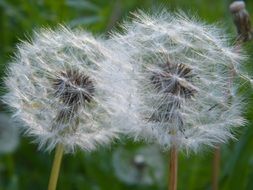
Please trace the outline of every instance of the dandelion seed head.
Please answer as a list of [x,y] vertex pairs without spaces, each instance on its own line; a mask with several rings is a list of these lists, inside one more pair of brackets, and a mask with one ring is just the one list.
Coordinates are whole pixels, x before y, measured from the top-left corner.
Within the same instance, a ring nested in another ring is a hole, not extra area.
[[108,144],[113,138],[117,136],[117,129],[113,128],[110,119],[111,115],[115,113],[116,107],[113,107],[111,99],[116,96],[107,83],[112,83],[113,78],[106,74],[110,73],[110,67],[105,63],[113,61],[110,52],[104,47],[102,39],[96,39],[86,32],[76,30],[74,31],[62,26],[55,30],[45,29],[35,32],[34,37],[28,42],[22,42],[18,47],[15,60],[9,65],[9,69],[5,81],[9,93],[4,96],[4,100],[10,107],[14,109],[14,115],[25,123],[26,134],[35,138],[35,141],[39,143],[39,148],[44,148],[51,151],[59,142],[64,145],[66,152],[72,152],[78,147],[84,150],[90,151],[95,149],[100,145]]
[[125,64],[130,65],[129,73],[131,73],[131,78],[135,80],[135,88],[130,92],[134,98],[130,99],[131,105],[130,109],[129,122],[122,127],[135,139],[160,144],[164,149],[168,149],[173,145],[177,146],[180,150],[192,151],[196,152],[206,146],[216,146],[217,144],[227,142],[228,139],[233,138],[232,131],[234,127],[243,125],[245,121],[242,116],[243,101],[235,92],[236,86],[233,79],[237,77],[245,77],[246,75],[240,70],[241,64],[245,59],[243,52],[235,51],[236,48],[229,45],[228,38],[221,29],[214,25],[209,25],[202,22],[193,17],[189,17],[184,13],[168,13],[165,9],[156,14],[147,14],[141,11],[134,13],[134,17],[132,21],[123,23],[124,33],[114,33],[112,37],[119,51],[127,52],[128,58]]
[[130,185],[139,185],[146,186],[155,185],[160,186],[164,180],[165,172],[164,167],[165,163],[161,153],[158,148],[159,147],[154,146],[142,147],[130,152],[129,150],[125,150],[119,147],[113,154],[112,162],[116,176],[123,182]]

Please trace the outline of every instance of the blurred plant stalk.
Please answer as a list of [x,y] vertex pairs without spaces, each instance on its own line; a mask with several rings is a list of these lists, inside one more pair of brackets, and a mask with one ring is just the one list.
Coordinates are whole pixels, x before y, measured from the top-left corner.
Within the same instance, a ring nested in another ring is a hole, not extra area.
[[[244,1],[234,1],[234,2],[230,4],[229,9],[232,15],[234,23],[236,27],[237,31],[236,44],[235,44],[238,49],[240,49],[242,44],[245,42],[252,40],[252,33],[253,35],[252,28],[250,18],[250,16],[246,8]],[[212,190],[218,190],[219,188],[219,180],[221,153],[221,149],[219,145],[214,151],[213,162],[212,183]],[[231,79],[233,79],[233,69],[232,67],[231,74]]]
[[58,144],[55,151],[55,155],[52,167],[49,183],[48,188],[48,190],[54,190],[56,189],[59,173],[62,159],[64,150],[64,148],[62,144]]
[[168,190],[176,190],[177,188],[177,182],[178,166],[178,154],[177,147],[174,145],[173,145],[170,151],[170,155],[169,172],[169,183],[168,188],[169,186]]

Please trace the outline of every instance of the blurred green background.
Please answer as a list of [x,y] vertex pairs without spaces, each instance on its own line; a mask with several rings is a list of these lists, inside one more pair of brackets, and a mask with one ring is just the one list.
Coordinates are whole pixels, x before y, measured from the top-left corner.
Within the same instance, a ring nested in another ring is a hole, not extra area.
[[[34,29],[42,27],[56,27],[60,22],[74,28],[81,27],[99,35],[106,35],[133,11],[138,9],[149,10],[155,10],[164,7],[170,10],[175,10],[179,9],[196,14],[203,20],[209,23],[218,22],[229,32],[231,37],[237,35],[228,8],[232,0],[109,0],[0,0],[0,66],[1,84],[5,69],[9,61],[14,54],[16,43],[27,38]],[[151,147],[150,152],[144,151],[151,145],[137,144],[132,143],[122,139],[107,149],[100,149],[96,152],[90,153],[77,152],[73,155],[65,155],[58,184],[58,189],[65,190],[146,190],[167,189],[168,153],[159,151],[157,147]],[[37,146],[31,143],[31,139],[22,136],[19,146],[11,153],[0,153],[0,190],[42,190],[46,190],[54,153],[44,153],[37,150]],[[248,120],[247,126],[240,129],[237,136],[239,140],[222,147],[222,155],[220,179],[220,190],[253,190],[253,130],[252,126],[253,112],[252,90],[247,97],[248,102],[245,115]],[[211,178],[212,150],[204,150],[200,155],[180,155],[179,168],[179,190],[196,190],[211,189]],[[248,42],[244,47],[249,55],[248,72],[253,72],[252,56],[253,42]],[[253,1],[246,1],[248,11],[253,14]],[[141,169],[137,162],[141,155],[146,169]],[[6,107],[1,105],[1,111],[5,113]],[[0,125],[4,125],[1,119]],[[128,170],[124,169],[124,163]],[[5,90],[1,90],[2,95]]]

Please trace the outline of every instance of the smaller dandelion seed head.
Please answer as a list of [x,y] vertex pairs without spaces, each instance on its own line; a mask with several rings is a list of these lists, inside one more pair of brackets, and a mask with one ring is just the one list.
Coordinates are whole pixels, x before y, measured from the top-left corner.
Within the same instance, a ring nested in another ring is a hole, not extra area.
[[114,137],[117,137],[118,131],[112,124],[111,119],[113,113],[117,112],[116,104],[112,103],[116,95],[109,85],[116,79],[110,75],[111,71],[107,63],[116,64],[109,50],[104,44],[104,40],[95,38],[90,34],[85,31],[71,30],[62,26],[55,30],[45,29],[35,32],[34,37],[28,42],[22,42],[18,47],[16,57],[10,65],[5,82],[8,92],[3,98],[6,103],[15,110],[14,116],[24,122],[27,135],[34,137],[40,148],[50,151],[59,143],[63,144],[66,152],[73,152],[77,147],[87,151],[91,151],[95,149],[100,145],[106,145],[110,143]]
[[123,182],[128,184],[143,185],[161,185],[160,181],[163,181],[164,173],[164,161],[158,147],[154,146],[149,147],[141,147],[135,150],[130,151],[119,148],[114,151],[112,161],[116,176]]

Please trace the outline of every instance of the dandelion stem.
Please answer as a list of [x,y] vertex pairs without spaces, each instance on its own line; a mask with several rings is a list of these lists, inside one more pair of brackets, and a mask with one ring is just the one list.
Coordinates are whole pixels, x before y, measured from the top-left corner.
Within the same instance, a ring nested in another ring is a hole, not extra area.
[[221,154],[220,147],[216,147],[218,148],[215,148],[214,152],[213,163],[212,184],[212,190],[218,190],[218,181],[219,177],[220,165],[220,158]]
[[170,155],[169,172],[169,190],[176,190],[177,188],[177,181],[178,165],[178,154],[176,146],[172,146],[171,150],[170,151]]
[[62,159],[63,153],[64,148],[62,144],[58,144],[56,147],[55,155],[52,168],[49,182],[48,189],[49,190],[55,190],[57,185],[58,176],[59,176],[60,167]]

